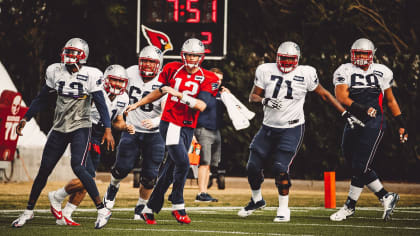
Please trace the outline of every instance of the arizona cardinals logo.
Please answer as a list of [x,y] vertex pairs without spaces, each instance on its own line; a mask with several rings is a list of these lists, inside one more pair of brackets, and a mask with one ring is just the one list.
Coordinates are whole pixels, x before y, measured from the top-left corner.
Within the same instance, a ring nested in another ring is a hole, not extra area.
[[150,46],[151,45],[155,46],[158,48],[164,53],[167,51],[169,51],[173,50],[173,46],[170,40],[170,39],[165,33],[151,29],[147,27],[144,25],[142,25],[142,31],[144,36],[147,40]]

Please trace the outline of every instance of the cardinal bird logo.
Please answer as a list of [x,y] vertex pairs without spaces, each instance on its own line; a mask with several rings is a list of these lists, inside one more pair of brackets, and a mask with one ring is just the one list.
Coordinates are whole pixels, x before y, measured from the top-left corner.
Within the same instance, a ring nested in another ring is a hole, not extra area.
[[142,25],[142,31],[144,36],[147,40],[150,46],[151,45],[155,46],[158,48],[164,53],[167,51],[169,51],[173,50],[173,46],[171,42],[169,37],[165,33],[151,29],[147,27],[144,25]]

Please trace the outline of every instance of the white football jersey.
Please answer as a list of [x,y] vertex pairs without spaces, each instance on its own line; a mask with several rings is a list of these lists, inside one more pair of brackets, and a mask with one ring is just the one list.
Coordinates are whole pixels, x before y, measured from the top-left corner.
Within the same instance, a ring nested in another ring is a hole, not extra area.
[[[119,115],[123,115],[124,110],[126,109],[129,103],[129,99],[127,94],[125,93],[116,96],[113,101],[110,100],[108,95],[107,95],[106,91],[102,90],[109,113],[110,118],[111,122]],[[100,121],[100,114],[95,105],[96,104],[93,104],[91,112],[91,119],[93,124],[98,124]]]
[[[130,104],[134,104],[141,99],[154,90],[159,88],[163,84],[158,81],[159,75],[149,81],[145,83],[140,75],[138,65],[134,65],[126,69],[129,79],[127,89],[129,97]],[[150,133],[155,132],[159,132],[159,130],[157,129],[150,130],[141,125],[141,121],[147,119],[152,119],[161,116],[162,111],[161,102],[163,97],[149,104],[140,107],[128,113],[126,123],[134,126],[136,132]]]
[[390,87],[393,81],[393,73],[386,65],[380,64],[372,63],[369,67],[367,71],[365,71],[359,67],[354,65],[351,63],[347,63],[341,65],[334,73],[333,80],[334,86],[341,84],[347,84],[350,89],[358,90],[358,89],[362,90],[367,88],[371,88],[378,87],[382,90],[382,92]]
[[281,109],[275,109],[265,106],[264,107],[264,115],[263,124],[270,127],[279,128],[289,128],[304,124],[305,121],[303,107],[305,100],[306,92],[315,90],[319,83],[316,71],[316,69],[310,66],[302,65],[297,66],[294,70],[288,73],[284,73],[279,70],[276,63],[266,63],[257,67],[254,85],[265,90],[264,96],[268,98],[276,98],[281,100]]
[[91,127],[91,122],[90,118],[91,110],[91,93],[102,90],[103,73],[99,69],[83,65],[77,73],[69,73],[64,64],[58,63],[48,66],[46,73],[46,84],[47,86],[56,90],[58,95],[57,98],[53,125],[52,129],[58,131],[66,133],[71,132],[77,129],[82,128]]

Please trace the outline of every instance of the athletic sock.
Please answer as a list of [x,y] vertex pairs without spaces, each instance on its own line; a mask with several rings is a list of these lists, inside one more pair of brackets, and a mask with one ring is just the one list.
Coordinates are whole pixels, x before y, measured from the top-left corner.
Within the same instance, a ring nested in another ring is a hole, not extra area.
[[118,188],[119,188],[120,183],[122,179],[116,179],[111,173],[111,178],[110,185],[112,185]]
[[172,204],[172,210],[181,210],[185,209],[185,204],[181,203],[183,204]]
[[348,208],[354,209],[357,201],[361,194],[363,190],[363,188],[357,187],[353,185],[350,185],[350,187],[348,197],[345,204],[346,204]]
[[54,198],[60,202],[62,202],[69,194],[66,192],[64,187],[63,187],[59,189],[55,192],[54,197],[56,197]]
[[261,189],[257,189],[259,190],[252,190],[252,198],[254,202],[255,203],[263,199],[262,196]]
[[377,179],[371,182],[372,183],[367,184],[367,187],[379,198],[377,199],[381,199],[388,193],[384,188],[379,179]]
[[67,203],[63,210],[62,209],[63,216],[64,216],[68,217],[72,215],[73,211],[76,210],[77,206],[69,202],[67,202]]
[[152,209],[148,208],[148,207],[146,204],[142,211],[142,213],[148,214],[152,214],[153,213]]
[[289,195],[284,195],[286,196],[280,195],[279,196],[279,208],[288,208]]
[[139,197],[138,201],[136,205],[136,206],[141,205],[146,205],[148,201],[149,200],[142,199],[144,198]]

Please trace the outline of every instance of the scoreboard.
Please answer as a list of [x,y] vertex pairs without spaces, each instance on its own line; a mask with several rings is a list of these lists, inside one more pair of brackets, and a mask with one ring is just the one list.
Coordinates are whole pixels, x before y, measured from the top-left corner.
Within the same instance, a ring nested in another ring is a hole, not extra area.
[[154,45],[161,49],[164,54],[164,58],[171,59],[180,59],[180,51],[183,43],[189,38],[194,37],[201,40],[205,46],[206,60],[220,60],[224,58],[227,52],[227,6],[228,0],[138,0],[137,19],[137,39],[136,52],[139,53],[142,48],[148,45]]

